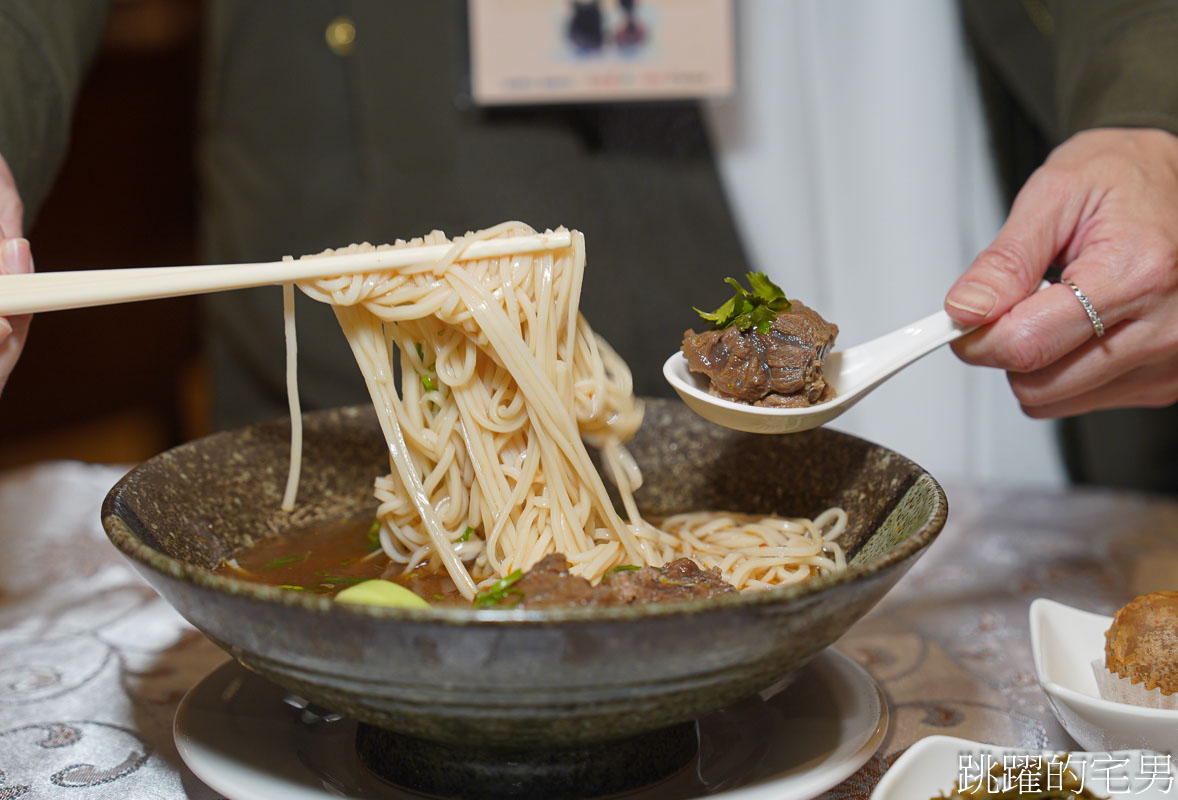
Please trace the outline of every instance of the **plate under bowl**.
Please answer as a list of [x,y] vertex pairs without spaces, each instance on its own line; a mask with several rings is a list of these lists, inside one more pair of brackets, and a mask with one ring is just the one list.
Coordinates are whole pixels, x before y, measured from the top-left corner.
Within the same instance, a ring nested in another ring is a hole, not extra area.
[[460,608],[395,609],[336,604],[327,598],[251,583],[209,572],[221,558],[249,544],[294,527],[373,514],[372,480],[388,471],[387,450],[371,408],[339,409],[305,416],[303,475],[296,511],[279,510],[288,457],[288,423],[279,421],[210,436],[153,457],[113,487],[103,506],[103,524],[111,540],[177,611],[247,667],[328,709],[405,734],[439,742],[520,748],[565,746],[623,738],[692,719],[767,687],[832,643],[875,604],[938,535],[948,510],[943,490],[925,470],[894,452],[848,435],[822,430],[784,436],[755,436],[713,426],[674,401],[650,400],[642,427],[630,446],[646,480],[636,499],[646,515],[706,509],[812,516],[834,504],[846,508],[852,521],[842,540],[852,557],[847,571],[776,591],[673,604],[532,611],[491,611]]

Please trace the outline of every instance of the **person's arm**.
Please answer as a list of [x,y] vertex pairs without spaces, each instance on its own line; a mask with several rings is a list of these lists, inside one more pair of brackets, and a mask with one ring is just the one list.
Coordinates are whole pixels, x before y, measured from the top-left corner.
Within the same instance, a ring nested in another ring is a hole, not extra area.
[[[1057,58],[1056,95],[1062,130],[1070,135],[1023,186],[1000,233],[953,286],[946,298],[946,312],[963,324],[987,326],[954,344],[954,349],[965,362],[1007,369],[1012,387],[1027,414],[1037,417],[1069,416],[1101,408],[1168,405],[1178,400],[1178,135],[1178,2],[1111,2],[1107,0],[1069,0],[1053,7]],[[1055,264],[1080,293],[1063,284],[1034,293],[1046,270]],[[1079,295],[1087,299],[1097,319],[1091,318]]]
[[[87,66],[99,42],[109,7],[109,0],[71,0],[59,3],[42,0],[0,0],[0,272],[10,274],[32,271],[30,244],[24,237],[27,221],[40,205],[65,154],[74,100]],[[30,316],[0,319],[0,392],[4,387],[22,349],[28,331]]]

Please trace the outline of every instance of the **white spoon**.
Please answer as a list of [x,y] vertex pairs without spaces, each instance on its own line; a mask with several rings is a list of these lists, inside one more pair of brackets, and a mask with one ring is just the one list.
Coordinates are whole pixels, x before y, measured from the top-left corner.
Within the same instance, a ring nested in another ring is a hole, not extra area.
[[797,408],[764,408],[728,400],[709,394],[707,377],[689,371],[687,360],[680,350],[665,362],[663,370],[665,378],[692,410],[708,420],[725,427],[755,433],[794,433],[821,426],[840,415],[894,374],[936,349],[975,329],[959,326],[942,310],[897,330],[856,346],[829,354],[823,364],[823,375],[835,393],[834,399],[813,406]]

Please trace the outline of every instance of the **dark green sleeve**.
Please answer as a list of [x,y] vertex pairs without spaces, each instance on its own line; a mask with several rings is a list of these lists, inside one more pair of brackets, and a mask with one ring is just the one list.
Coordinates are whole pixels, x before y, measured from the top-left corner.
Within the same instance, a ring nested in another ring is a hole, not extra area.
[[73,102],[103,32],[110,0],[0,0],[0,150],[12,170],[25,207],[26,229],[47,192],[67,147]]
[[1178,133],[1178,0],[1058,0],[1050,5],[1052,32],[1056,54],[1055,100],[1062,135],[1066,136],[1083,129],[1112,126],[1155,127]]

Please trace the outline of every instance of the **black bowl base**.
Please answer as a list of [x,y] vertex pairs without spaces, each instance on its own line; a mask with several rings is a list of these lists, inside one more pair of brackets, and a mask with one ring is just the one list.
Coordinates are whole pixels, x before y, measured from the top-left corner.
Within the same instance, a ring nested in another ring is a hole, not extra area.
[[456,746],[406,736],[371,725],[359,724],[356,736],[357,753],[362,764],[384,780],[412,791],[443,798],[545,798],[549,800],[577,800],[636,789],[660,781],[684,766],[697,753],[699,737],[696,722],[688,722],[625,739],[561,749],[543,750],[513,750],[509,748]]

